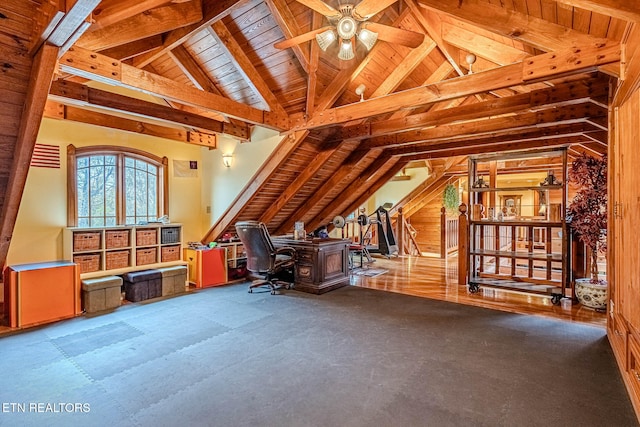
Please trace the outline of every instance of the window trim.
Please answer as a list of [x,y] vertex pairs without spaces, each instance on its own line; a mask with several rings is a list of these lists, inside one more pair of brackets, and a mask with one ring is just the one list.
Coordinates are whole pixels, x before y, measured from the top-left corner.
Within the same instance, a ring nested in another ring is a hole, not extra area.
[[125,214],[123,201],[124,193],[123,185],[124,181],[124,156],[136,158],[158,166],[158,189],[158,205],[160,209],[159,216],[169,215],[169,207],[168,189],[169,185],[168,174],[168,158],[159,156],[134,148],[116,146],[100,145],[81,147],[76,147],[70,144],[67,148],[67,226],[76,227],[78,223],[77,202],[77,157],[92,155],[117,155],[116,163],[117,167],[117,184],[116,219],[117,225],[124,225]]

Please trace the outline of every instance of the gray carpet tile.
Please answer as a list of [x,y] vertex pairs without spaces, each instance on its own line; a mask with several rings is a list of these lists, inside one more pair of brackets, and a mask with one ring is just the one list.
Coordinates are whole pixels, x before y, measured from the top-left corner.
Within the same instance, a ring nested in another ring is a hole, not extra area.
[[246,283],[202,290],[176,297],[128,305],[101,316],[75,318],[0,339],[0,365],[4,373],[0,395],[1,402],[19,402],[88,404],[90,412],[0,413],[0,425],[75,426],[328,426],[638,426],[603,329],[533,316],[524,316],[348,286],[320,296],[285,290],[281,295],[246,292]]
[[130,325],[123,322],[114,322],[94,328],[59,337],[52,340],[52,343],[59,348],[62,353],[69,357],[73,357],[108,346],[130,340],[136,337],[143,335],[143,332]]

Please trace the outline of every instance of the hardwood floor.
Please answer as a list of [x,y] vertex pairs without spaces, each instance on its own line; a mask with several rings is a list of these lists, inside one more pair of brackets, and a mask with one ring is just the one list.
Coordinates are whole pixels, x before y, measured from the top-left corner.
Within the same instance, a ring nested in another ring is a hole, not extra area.
[[558,306],[553,305],[549,296],[530,294],[483,286],[478,293],[471,294],[466,286],[458,286],[457,281],[457,257],[451,257],[448,261],[429,257],[404,257],[387,259],[377,255],[372,263],[364,265],[370,269],[388,269],[387,273],[374,277],[351,275],[351,285],[383,290],[463,304],[477,306],[515,313],[544,316],[606,328],[606,313],[600,313],[572,302],[570,298],[563,298]]

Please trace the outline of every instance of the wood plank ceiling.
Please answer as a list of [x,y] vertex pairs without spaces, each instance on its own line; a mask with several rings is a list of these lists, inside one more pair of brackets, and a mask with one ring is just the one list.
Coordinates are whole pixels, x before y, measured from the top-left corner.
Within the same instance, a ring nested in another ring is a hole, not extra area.
[[[410,162],[424,159],[434,173],[443,173],[455,163],[448,158],[497,151],[566,145],[572,155],[581,152],[606,153],[609,91],[620,79],[621,44],[640,17],[640,4],[608,0],[354,0],[355,9],[375,11],[366,24],[390,26],[420,34],[416,47],[403,46],[402,36],[382,32],[370,52],[354,37],[355,59],[339,60],[337,42],[323,52],[313,38],[280,50],[276,44],[331,24],[326,17],[312,9],[323,10],[320,0],[96,0],[4,0],[0,6],[0,47],[3,58],[0,93],[9,103],[0,107],[9,119],[0,125],[0,195],[4,195],[0,228],[0,261],[4,261],[18,208],[11,200],[19,202],[26,177],[24,162],[18,166],[12,157],[29,159],[35,143],[32,120],[41,116],[77,121],[213,147],[220,133],[246,141],[253,125],[281,131],[283,142],[221,219],[203,237],[204,242],[216,238],[240,219],[261,219],[273,233],[289,232],[297,219],[313,227],[356,208]],[[90,87],[94,80],[154,95],[158,102],[143,101]],[[33,62],[47,49],[54,50],[57,64],[44,54],[45,64]],[[326,4],[337,9],[346,1],[326,0]],[[33,104],[28,115],[22,115],[22,104]],[[33,83],[38,70],[46,83]],[[365,86],[362,102],[355,88]]]

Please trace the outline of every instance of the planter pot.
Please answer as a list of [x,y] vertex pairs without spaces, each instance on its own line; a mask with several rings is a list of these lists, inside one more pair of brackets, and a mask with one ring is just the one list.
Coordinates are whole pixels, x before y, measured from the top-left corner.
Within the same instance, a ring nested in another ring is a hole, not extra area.
[[583,279],[576,279],[574,284],[575,286],[575,296],[582,305],[593,309],[606,311],[608,294],[607,289],[607,281],[600,281],[600,283],[591,283],[589,278]]

